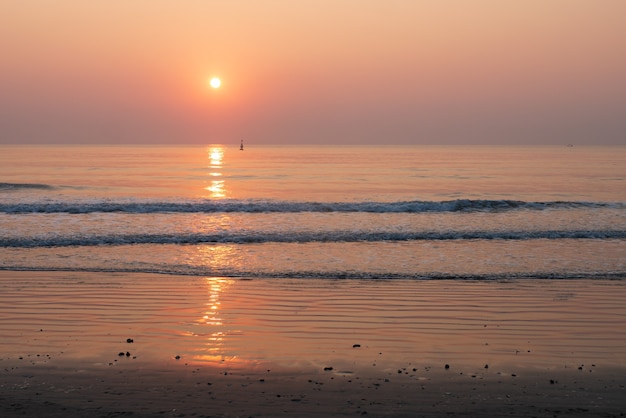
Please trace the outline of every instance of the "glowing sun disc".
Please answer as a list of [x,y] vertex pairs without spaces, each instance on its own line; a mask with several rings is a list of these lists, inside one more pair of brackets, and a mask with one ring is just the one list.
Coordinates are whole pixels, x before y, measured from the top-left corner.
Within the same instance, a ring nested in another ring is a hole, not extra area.
[[221,84],[221,80],[219,78],[215,77],[211,79],[209,83],[211,87],[215,89],[219,88]]

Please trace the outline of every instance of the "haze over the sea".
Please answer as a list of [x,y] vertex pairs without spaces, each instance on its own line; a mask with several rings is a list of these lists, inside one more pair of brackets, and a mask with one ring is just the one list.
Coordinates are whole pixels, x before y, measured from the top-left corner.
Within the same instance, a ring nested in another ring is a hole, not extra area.
[[[168,1],[136,0],[129,2],[63,0],[57,1],[6,1],[0,8],[0,143],[198,143],[237,143],[244,137],[249,143],[366,144],[479,144],[624,145],[626,128],[626,2],[620,0],[478,1],[348,0],[258,1]],[[210,87],[210,78],[222,79],[218,88]]]

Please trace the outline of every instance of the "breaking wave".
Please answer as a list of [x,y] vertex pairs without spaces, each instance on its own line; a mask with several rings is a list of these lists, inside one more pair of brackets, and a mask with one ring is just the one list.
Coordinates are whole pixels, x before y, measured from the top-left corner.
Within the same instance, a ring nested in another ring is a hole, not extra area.
[[[625,203],[563,201],[541,202],[529,202],[513,200],[481,200],[459,199],[444,201],[359,202],[299,202],[283,201],[227,200],[215,201],[195,200],[170,202],[158,201],[110,201],[88,202],[45,202],[11,203],[0,204],[0,213],[14,214],[33,213],[68,213],[72,214],[93,213],[137,213],[141,214],[160,213],[218,213],[222,212],[261,213],[333,212],[402,213],[452,212],[502,212],[506,211],[595,208],[609,208],[622,209],[626,207]],[[46,188],[52,186],[40,185],[20,185],[26,187],[37,187]]]
[[50,190],[54,189],[54,186],[44,184],[30,183],[4,183],[0,182],[0,191],[15,191],[24,189],[31,190],[35,189],[44,190]]
[[618,230],[553,230],[551,231],[490,231],[396,232],[335,231],[278,233],[257,231],[248,233],[187,234],[136,234],[120,235],[31,237],[7,238],[0,238],[0,247],[11,248],[60,247],[75,246],[104,246],[146,244],[250,244],[273,243],[350,242],[418,241],[423,240],[437,241],[448,240],[522,240],[545,239],[549,240],[566,239],[626,239],[626,231]]

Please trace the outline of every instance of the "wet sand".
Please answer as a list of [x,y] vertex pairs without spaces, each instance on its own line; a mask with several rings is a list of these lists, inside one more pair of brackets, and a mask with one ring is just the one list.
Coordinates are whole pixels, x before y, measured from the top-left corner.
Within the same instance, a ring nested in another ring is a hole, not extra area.
[[0,415],[5,416],[427,416],[623,416],[626,412],[626,283],[618,280],[544,280],[476,282],[458,281],[386,281],[258,279],[251,280],[138,274],[4,271],[0,273]]

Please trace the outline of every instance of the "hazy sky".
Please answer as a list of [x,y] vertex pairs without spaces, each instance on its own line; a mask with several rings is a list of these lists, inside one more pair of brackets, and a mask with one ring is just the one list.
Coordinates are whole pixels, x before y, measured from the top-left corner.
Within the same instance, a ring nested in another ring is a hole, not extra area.
[[[626,0],[251,0],[247,1],[173,0],[3,0],[0,4],[0,143],[238,143],[242,138],[251,143],[530,144],[626,144]],[[220,89],[210,89],[207,80],[215,75],[223,80]]]

